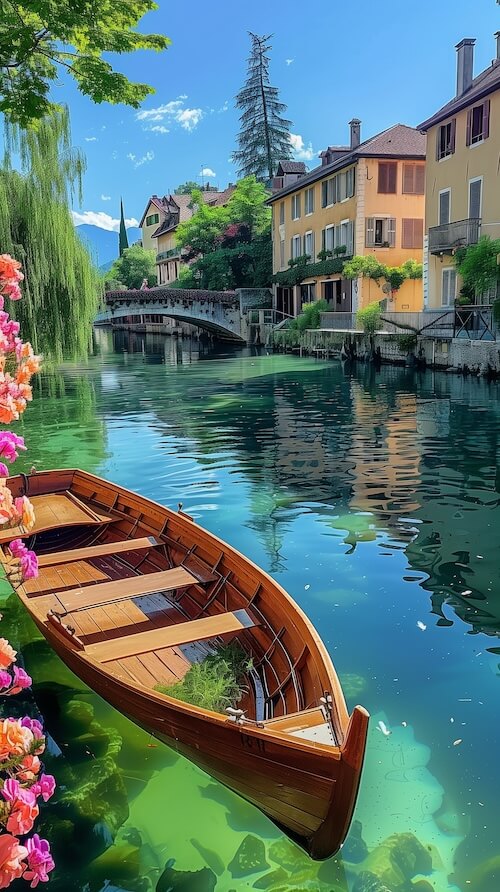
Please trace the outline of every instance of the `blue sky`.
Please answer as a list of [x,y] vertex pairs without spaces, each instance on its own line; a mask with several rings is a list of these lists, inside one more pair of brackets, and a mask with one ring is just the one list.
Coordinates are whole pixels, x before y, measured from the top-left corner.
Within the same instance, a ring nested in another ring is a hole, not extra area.
[[239,123],[233,100],[244,79],[249,48],[248,30],[273,35],[271,79],[287,105],[298,157],[315,167],[318,152],[328,144],[345,142],[348,137],[348,122],[353,116],[362,119],[362,139],[398,122],[416,125],[453,96],[455,87],[455,45],[462,37],[476,37],[475,73],[484,69],[496,54],[493,33],[500,28],[500,7],[492,0],[421,0],[415,7],[401,0],[353,0],[345,5],[315,3],[311,8],[296,0],[283,3],[261,0],[245,3],[216,0],[209,6],[196,0],[186,3],[159,2],[159,9],[143,18],[139,29],[167,34],[173,42],[165,53],[142,52],[116,58],[115,66],[133,80],[147,81],[157,92],[146,100],[139,113],[124,106],[94,105],[63,75],[53,95],[70,106],[74,143],[84,150],[88,162],[83,203],[75,222],[92,222],[115,229],[122,194],[127,218],[139,221],[149,194],[169,192],[185,179],[199,179],[202,167],[214,172],[208,179],[222,187],[237,177],[230,159]]

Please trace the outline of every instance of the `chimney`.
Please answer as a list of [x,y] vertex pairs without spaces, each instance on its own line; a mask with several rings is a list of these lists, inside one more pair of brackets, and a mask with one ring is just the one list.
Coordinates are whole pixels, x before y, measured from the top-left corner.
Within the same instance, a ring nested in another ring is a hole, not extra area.
[[496,60],[493,61],[500,61],[500,31],[496,31],[498,32],[495,32],[494,36],[496,39]]
[[461,96],[471,87],[473,79],[473,68],[475,39],[465,38],[456,46],[457,54],[457,97]]
[[360,145],[361,139],[361,120],[354,118],[349,122],[350,130],[350,149],[352,150],[356,148]]

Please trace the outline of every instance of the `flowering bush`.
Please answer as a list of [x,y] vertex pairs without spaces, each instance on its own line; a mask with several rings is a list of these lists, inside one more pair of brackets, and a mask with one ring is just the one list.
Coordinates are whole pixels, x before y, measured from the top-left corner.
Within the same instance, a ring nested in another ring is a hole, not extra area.
[[[27,716],[21,719],[0,717],[0,889],[7,888],[13,881],[22,877],[34,888],[41,882],[47,882],[54,866],[49,844],[35,833],[29,837],[39,813],[39,800],[48,801],[55,789],[54,777],[43,773],[40,757],[45,749],[45,739],[40,722]],[[18,419],[32,398],[31,377],[40,367],[40,357],[35,356],[32,347],[19,338],[19,324],[4,311],[4,294],[14,301],[21,298],[20,283],[23,277],[19,263],[4,253],[0,258],[0,423],[8,424]],[[39,574],[36,555],[24,544],[23,537],[32,529],[35,519],[33,508],[27,496],[13,497],[7,483],[9,470],[5,462],[12,463],[25,448],[24,439],[9,431],[0,431],[0,529],[13,529],[17,534],[1,557],[6,577],[14,588]],[[17,653],[5,638],[0,638],[0,697],[12,696],[31,686],[32,680],[22,667],[16,665]]]

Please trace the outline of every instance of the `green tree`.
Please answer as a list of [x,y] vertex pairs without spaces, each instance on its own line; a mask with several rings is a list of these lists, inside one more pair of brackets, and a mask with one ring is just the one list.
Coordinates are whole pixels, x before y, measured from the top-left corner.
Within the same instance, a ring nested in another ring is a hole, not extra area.
[[376,301],[369,304],[365,307],[357,311],[356,316],[356,323],[362,327],[363,331],[371,336],[373,336],[380,327],[381,315],[380,306],[379,302]]
[[0,0],[0,109],[9,121],[25,127],[41,119],[56,108],[49,98],[50,85],[55,82],[61,68],[69,71],[77,83],[79,90],[96,102],[124,103],[136,108],[153,89],[146,84],[130,82],[124,75],[115,71],[102,54],[111,52],[125,53],[143,49],[164,50],[171,41],[162,35],[142,33],[135,29],[142,16],[159,7],[151,0],[81,0],[76,3],[70,0]]
[[258,182],[255,176],[251,175],[241,180],[237,185],[228,203],[227,208],[230,223],[244,224],[249,227],[251,237],[270,230],[272,212],[266,202],[269,197],[269,193],[261,182]]
[[269,68],[271,45],[269,44],[270,36],[259,36],[250,32],[252,44],[248,65],[248,72],[245,84],[236,97],[236,107],[241,110],[240,121],[240,132],[237,139],[239,148],[233,153],[233,159],[239,168],[239,173],[245,177],[252,174],[261,179],[271,179],[276,171],[278,161],[292,158],[292,146],[290,140],[290,121],[283,117],[287,107],[279,100],[279,90],[270,85]]
[[149,287],[157,284],[155,257],[155,252],[151,250],[145,250],[141,245],[135,245],[124,249],[122,254],[115,262],[106,275],[105,280],[106,284],[115,283],[121,283],[129,289],[140,289],[145,278]]
[[228,225],[230,221],[227,207],[219,206],[210,206],[204,203],[202,191],[198,189],[192,192],[192,205],[195,210],[192,217],[178,226],[176,232],[176,241],[178,246],[182,248],[189,248],[193,257],[213,250],[217,239]]
[[120,215],[119,238],[119,256],[121,257],[123,253],[129,246],[127,233],[124,215],[123,206],[123,202],[121,199],[120,206]]
[[[64,355],[83,356],[90,346],[93,320],[98,304],[100,289],[98,277],[88,253],[75,230],[69,210],[69,200],[74,194],[81,195],[81,178],[85,168],[84,157],[72,148],[67,112],[59,111],[41,121],[38,128],[23,132],[15,128],[10,133],[10,141],[0,168],[0,240],[1,250],[12,254],[21,261],[25,274],[23,286],[25,298],[11,309],[22,324],[23,334],[33,343],[34,349],[58,360]],[[14,170],[11,163],[11,150],[19,154],[21,171]]]
[[500,267],[499,263],[500,253],[500,240],[493,240],[486,235],[479,239],[478,243],[458,250],[455,255],[455,264],[466,288],[472,292],[475,296],[479,296],[487,292],[500,282]]
[[379,285],[382,278],[390,287],[392,295],[398,291],[407,278],[417,279],[422,277],[423,272],[421,264],[411,258],[399,267],[390,267],[380,262],[372,255],[362,256],[358,255],[343,264],[343,274],[345,278],[350,279],[361,277],[373,279]]
[[203,187],[194,181],[189,180],[181,184],[174,190],[174,194],[180,195],[181,194],[190,194],[194,191],[208,191],[208,185]]

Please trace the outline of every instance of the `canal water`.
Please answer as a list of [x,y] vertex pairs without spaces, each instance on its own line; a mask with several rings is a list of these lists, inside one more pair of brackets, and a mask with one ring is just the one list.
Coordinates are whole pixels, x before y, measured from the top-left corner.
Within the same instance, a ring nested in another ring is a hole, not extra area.
[[197,341],[97,332],[96,354],[84,365],[69,365],[40,379],[22,429],[29,446],[24,468],[82,467],[175,508],[179,502],[196,520],[257,562],[291,593],[319,630],[339,672],[350,707],[362,702],[372,715],[365,768],[352,831],[339,857],[316,865],[291,844],[260,813],[124,719],[69,673],[38,635],[14,596],[4,596],[2,633],[20,648],[27,669],[34,675],[33,701],[22,706],[42,713],[50,738],[45,767],[58,777],[58,795],[43,810],[38,830],[50,839],[58,862],[50,886],[56,890],[177,890],[229,892],[257,888],[327,892],[446,892],[497,892],[500,887],[499,779],[500,605],[499,577],[500,393],[498,385],[431,372],[420,373],[393,367],[373,368],[219,347],[217,351]]

